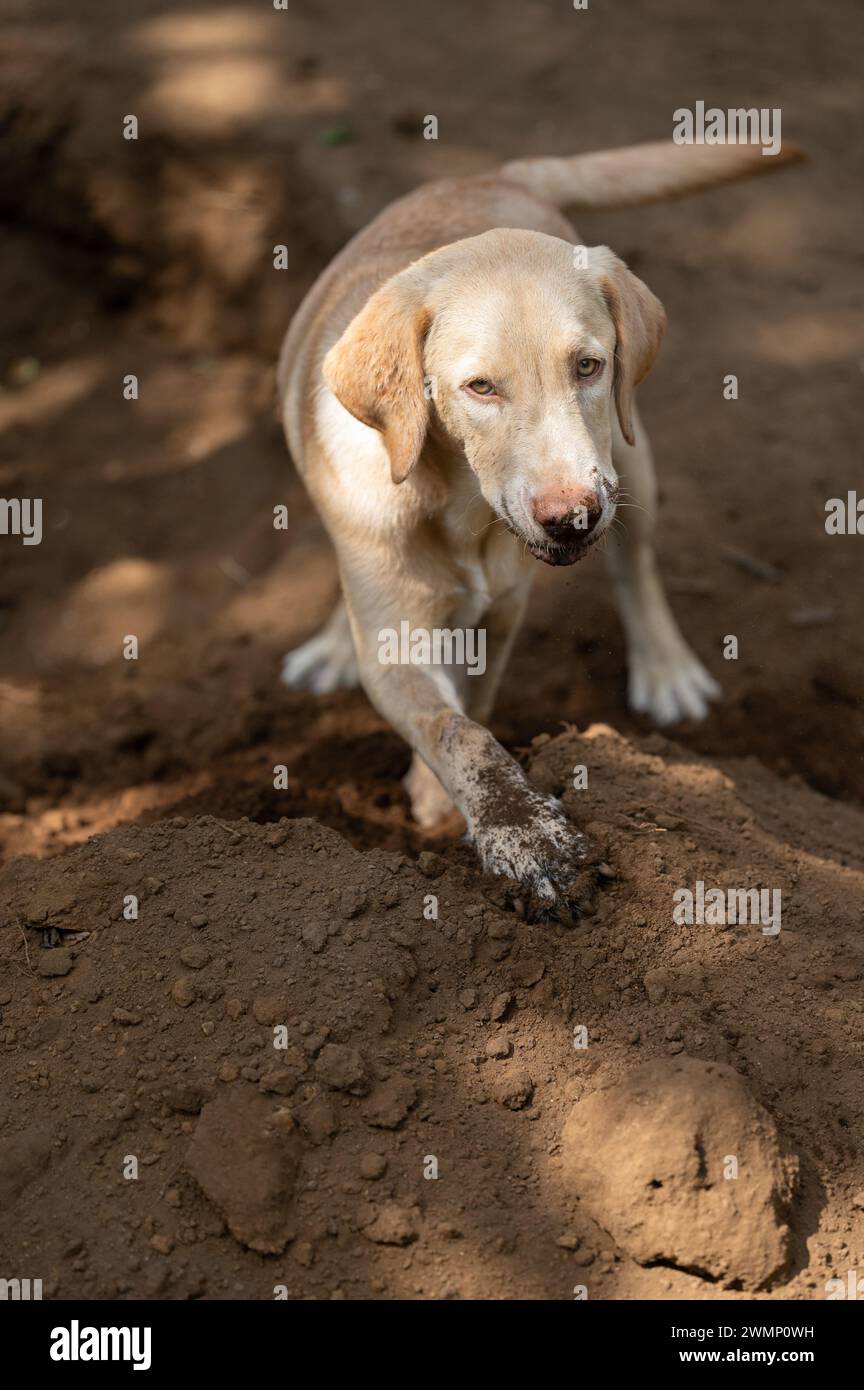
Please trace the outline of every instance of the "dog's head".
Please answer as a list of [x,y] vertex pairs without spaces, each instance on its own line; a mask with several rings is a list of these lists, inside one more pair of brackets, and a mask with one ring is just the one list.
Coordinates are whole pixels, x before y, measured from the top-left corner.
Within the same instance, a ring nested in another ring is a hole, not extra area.
[[614,515],[618,480],[612,461],[612,401],[624,438],[632,445],[631,393],[654,362],[666,323],[659,301],[607,247],[575,248],[563,240],[540,233],[501,229],[450,245],[427,256],[393,278],[372,296],[324,359],[325,381],[346,410],[382,434],[395,483],[403,481],[420,457],[430,428],[443,433],[465,456],[488,503],[535,555],[551,564],[573,564],[608,527]]

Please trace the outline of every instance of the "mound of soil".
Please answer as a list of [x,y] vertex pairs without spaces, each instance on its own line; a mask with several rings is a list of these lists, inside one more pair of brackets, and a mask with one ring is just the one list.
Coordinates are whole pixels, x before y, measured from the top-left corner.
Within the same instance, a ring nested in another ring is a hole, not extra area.
[[[733,1067],[748,1105],[765,1107],[801,1173],[771,1297],[822,1297],[826,1280],[864,1260],[862,1173],[862,815],[802,786],[791,790],[749,759],[719,769],[658,736],[634,742],[601,725],[536,742],[531,771],[606,848],[614,873],[576,928],[527,924],[497,905],[496,885],[438,855],[355,850],[335,831],[307,818],[266,825],[196,816],[115,829],[49,860],[16,859],[0,875],[3,1065],[0,1244],[21,1276],[43,1277],[50,1297],[569,1298],[583,1286],[591,1297],[722,1297],[758,1283],[734,1223],[714,1222],[715,1266],[688,1274],[693,1256],[673,1207],[652,1204],[663,1266],[617,1245],[569,1149],[565,1126],[573,1108],[652,1061],[651,1084],[661,1096],[684,1057]],[[767,936],[759,924],[676,925],[673,894],[700,879],[711,887],[766,887],[782,891],[782,930]],[[727,1116],[724,1153],[742,1155],[738,1195],[746,1210],[748,1137]],[[666,1108],[681,1145],[692,1144],[686,1108]],[[573,767],[588,767],[588,787],[573,790]]]

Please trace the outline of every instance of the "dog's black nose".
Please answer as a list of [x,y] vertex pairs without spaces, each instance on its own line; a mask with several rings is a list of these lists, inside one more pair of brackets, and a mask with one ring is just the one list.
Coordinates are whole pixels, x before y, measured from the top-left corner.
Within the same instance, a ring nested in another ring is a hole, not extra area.
[[570,488],[566,490],[559,490],[536,497],[533,501],[532,507],[534,518],[556,544],[572,543],[588,537],[597,525],[602,515],[602,504],[599,494],[595,490],[580,488]]

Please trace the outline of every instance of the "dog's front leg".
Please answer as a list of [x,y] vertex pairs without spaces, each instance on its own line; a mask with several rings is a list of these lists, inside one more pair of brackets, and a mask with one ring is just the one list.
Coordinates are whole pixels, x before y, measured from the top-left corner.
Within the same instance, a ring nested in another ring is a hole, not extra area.
[[487,729],[466,715],[455,683],[440,667],[381,664],[373,630],[355,619],[354,628],[361,680],[373,704],[423,759],[463,815],[485,871],[515,881],[529,915],[569,917],[587,897],[594,876],[590,865],[596,861],[588,839],[569,823],[558,801],[530,786],[521,768]]
[[620,523],[611,534],[607,556],[628,648],[628,697],[631,708],[646,714],[661,725],[689,718],[704,719],[710,700],[719,697],[720,687],[685,642],[669,607],[656,562],[653,541],[656,506],[656,482],[649,440],[634,408],[635,445],[626,444],[616,419],[613,423],[613,460],[621,483]]
[[[494,599],[481,614],[482,626],[485,636],[485,669],[460,673],[458,707],[468,714],[473,721],[485,726],[491,717],[497,693],[524,611],[530,586],[530,574],[517,580]],[[423,828],[440,827],[453,811],[453,804],[439,780],[419,754],[415,753],[410,770],[405,779],[405,786],[410,798],[414,818]],[[459,622],[468,615],[473,626],[475,614],[459,614]]]

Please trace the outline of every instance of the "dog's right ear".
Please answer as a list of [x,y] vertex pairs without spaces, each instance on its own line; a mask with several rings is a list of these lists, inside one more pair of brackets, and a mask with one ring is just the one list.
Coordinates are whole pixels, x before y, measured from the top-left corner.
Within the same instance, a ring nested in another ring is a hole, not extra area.
[[326,383],[343,406],[361,422],[381,432],[388,455],[394,484],[403,482],[421,453],[428,425],[429,404],[424,389],[423,344],[431,320],[416,284],[402,274],[385,284],[368,301],[323,360],[323,373]]
[[627,443],[633,446],[632,401],[634,389],[649,371],[658,353],[666,325],[666,315],[662,304],[643,282],[632,273],[625,264],[606,247],[594,247],[589,250],[590,267],[600,271],[600,287],[616,329],[614,396],[621,431]]

